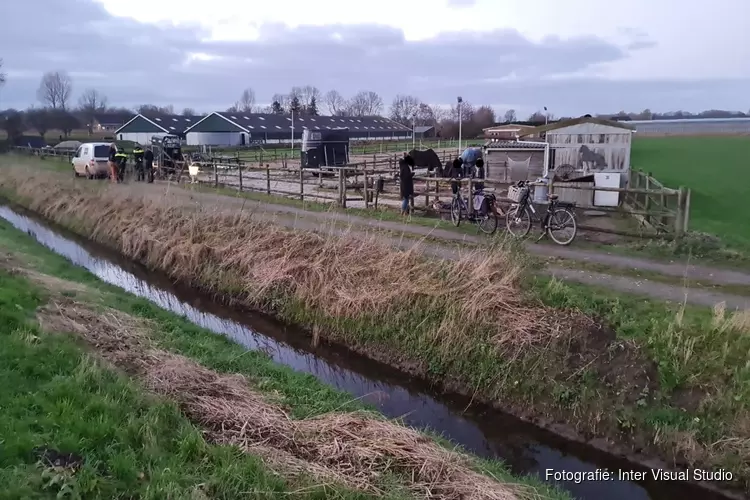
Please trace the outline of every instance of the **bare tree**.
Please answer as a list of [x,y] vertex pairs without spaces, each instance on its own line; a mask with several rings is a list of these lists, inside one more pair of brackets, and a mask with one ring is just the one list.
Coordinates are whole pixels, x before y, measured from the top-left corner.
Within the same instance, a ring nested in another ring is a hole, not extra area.
[[143,104],[136,108],[137,113],[147,115],[174,115],[174,109],[173,105],[161,106],[150,104]]
[[3,60],[4,59],[0,58],[0,87],[4,85],[7,81],[7,77],[6,73],[2,71],[3,64]]
[[417,111],[416,118],[416,123],[423,126],[430,125],[434,126],[438,120],[435,111],[432,107],[425,103],[420,103]]
[[315,108],[315,112],[317,113],[317,104],[320,100],[321,96],[320,90],[316,87],[311,85],[305,85],[299,89],[299,93],[298,97],[301,105],[304,112],[308,112],[311,108]]
[[346,101],[337,90],[329,90],[325,95],[323,99],[326,108],[329,115],[334,116],[339,115],[344,112],[347,105]]
[[95,89],[88,89],[79,97],[79,109],[83,117],[85,117],[89,134],[92,133],[96,114],[106,111],[107,99],[105,96]]
[[245,112],[252,113],[255,108],[255,104],[256,100],[254,91],[250,88],[246,88],[242,93],[238,102],[236,106],[238,112]]
[[546,115],[540,111],[536,111],[536,112],[529,116],[528,120],[529,122],[538,123],[544,123],[546,118]]
[[349,102],[349,113],[353,116],[369,116],[378,115],[382,112],[383,106],[382,98],[376,93],[371,91],[359,91]]
[[43,75],[40,85],[37,91],[37,97],[44,105],[54,109],[66,110],[69,106],[69,102],[72,92],[72,81],[66,72],[62,71],[56,71],[54,72],[48,72]]
[[509,123],[511,123],[517,121],[517,117],[516,112],[514,109],[511,109],[507,110],[504,116],[504,122]]
[[41,137],[44,137],[47,131],[51,130],[54,120],[54,118],[47,108],[31,108],[25,112],[26,120],[29,126],[37,131]]
[[196,113],[194,109],[192,108],[186,107],[188,108],[184,108],[181,113],[182,116],[196,116]]
[[406,126],[411,126],[413,121],[416,121],[420,106],[420,102],[418,98],[408,95],[396,95],[392,102],[389,115],[390,119]]
[[[288,96],[283,94],[277,94],[272,95],[272,108],[274,109],[274,113],[283,113],[285,109],[287,109],[290,100]],[[278,106],[275,105],[278,104]]]

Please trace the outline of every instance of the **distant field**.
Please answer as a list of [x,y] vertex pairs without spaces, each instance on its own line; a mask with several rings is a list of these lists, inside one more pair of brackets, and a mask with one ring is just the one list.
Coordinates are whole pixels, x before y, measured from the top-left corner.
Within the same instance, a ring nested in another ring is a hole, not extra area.
[[633,143],[631,165],[652,173],[655,178],[667,186],[676,188],[682,185],[692,190],[690,221],[690,229],[717,235],[728,244],[750,249],[750,204],[745,200],[750,191],[750,137],[664,137],[659,138],[637,138]]

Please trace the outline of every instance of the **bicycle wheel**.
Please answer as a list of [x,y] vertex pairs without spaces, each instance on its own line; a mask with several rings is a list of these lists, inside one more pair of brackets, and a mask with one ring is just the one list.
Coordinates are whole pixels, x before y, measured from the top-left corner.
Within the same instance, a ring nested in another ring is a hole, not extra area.
[[547,233],[552,240],[556,243],[563,246],[569,245],[575,238],[577,231],[577,225],[573,212],[566,208],[556,208],[548,220]]
[[454,197],[452,201],[451,208],[451,219],[454,226],[458,227],[460,223],[461,219],[461,203],[458,197]]
[[477,220],[477,224],[480,230],[486,234],[491,235],[495,233],[497,229],[498,225],[498,221],[496,213],[495,214],[494,210],[481,217]]
[[509,233],[515,237],[520,238],[525,237],[529,232],[531,228],[531,218],[528,207],[525,206],[521,208],[518,204],[510,208],[506,215],[506,227]]

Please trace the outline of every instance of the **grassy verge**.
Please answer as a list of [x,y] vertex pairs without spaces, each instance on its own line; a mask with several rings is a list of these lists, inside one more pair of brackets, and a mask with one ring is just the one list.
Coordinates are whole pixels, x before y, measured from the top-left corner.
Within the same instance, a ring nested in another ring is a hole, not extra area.
[[[498,401],[522,415],[548,420],[564,420],[584,435],[604,436],[624,446],[638,448],[682,464],[730,468],[746,487],[750,476],[750,368],[746,362],[750,344],[748,315],[693,308],[670,308],[652,302],[528,276],[518,257],[503,247],[468,255],[455,262],[425,260],[417,254],[399,252],[373,241],[334,238],[283,230],[240,214],[190,212],[161,198],[153,200],[130,198],[116,187],[96,189],[46,174],[18,177],[3,171],[0,186],[30,208],[179,279],[309,327],[330,339],[486,401]],[[96,218],[88,217],[84,206],[99,206]]]
[[[0,220],[0,254],[4,257],[0,273],[0,320],[7,337],[0,347],[0,375],[13,383],[0,390],[4,418],[0,424],[4,436],[13,436],[2,444],[0,477],[10,498],[28,498],[50,492],[85,497],[112,498],[128,493],[144,498],[277,498],[282,495],[297,498],[411,498],[418,479],[395,463],[392,471],[382,465],[370,494],[339,485],[313,468],[313,474],[296,474],[286,479],[289,467],[299,467],[298,461],[279,461],[279,451],[261,453],[262,458],[241,451],[236,440],[228,447],[205,441],[221,440],[205,428],[212,415],[196,414],[188,396],[201,390],[196,387],[182,393],[174,389],[188,374],[203,373],[205,377],[192,382],[206,386],[206,373],[241,373],[273,406],[253,398],[251,407],[264,410],[241,422],[243,428],[281,408],[299,424],[294,435],[303,435],[304,425],[314,425],[314,436],[326,430],[318,424],[334,417],[344,428],[349,418],[358,427],[358,442],[366,441],[367,422],[377,426],[378,452],[387,454],[388,436],[394,430],[401,441],[418,438],[418,434],[382,420],[347,395],[328,388],[312,377],[272,363],[263,353],[247,351],[223,337],[205,331],[145,301],[103,283],[83,269],[76,267]],[[513,479],[498,462],[478,460],[431,445],[442,469],[446,464],[455,485],[447,485],[460,491],[461,476],[474,479],[464,483],[466,498],[493,498],[501,492],[520,497],[569,498],[565,494],[530,479]],[[142,377],[153,392],[166,392],[169,398],[153,396],[100,358],[128,372],[129,332],[121,326],[135,317],[149,328],[143,332],[153,347],[147,358],[159,357],[158,367],[174,364],[178,354],[201,363],[173,376],[166,388],[153,383],[170,377],[161,370],[156,377]],[[41,316],[44,330],[29,318],[49,301],[48,310],[61,311],[57,320],[74,316],[69,328],[81,325],[80,339],[60,334],[69,327],[48,328],[55,316]],[[105,318],[108,310],[127,313],[88,339],[98,326],[90,317]],[[233,380],[214,375],[214,384],[225,384],[222,395],[238,390]],[[438,498],[448,494],[437,482],[430,484]],[[242,400],[232,400],[231,416],[241,412]],[[90,316],[75,313],[74,301],[89,311]],[[423,470],[432,469],[431,456],[424,455]],[[221,428],[230,426],[230,417],[221,417]],[[121,328],[115,336],[107,332],[113,325]],[[93,352],[84,348],[79,340],[88,340]],[[62,457],[63,465],[53,465],[47,462]],[[274,441],[273,435],[264,434],[264,442]],[[203,424],[198,428],[184,415]],[[107,343],[114,344],[115,354],[110,353]],[[288,418],[279,412],[280,422]],[[349,467],[344,459],[340,467]]]

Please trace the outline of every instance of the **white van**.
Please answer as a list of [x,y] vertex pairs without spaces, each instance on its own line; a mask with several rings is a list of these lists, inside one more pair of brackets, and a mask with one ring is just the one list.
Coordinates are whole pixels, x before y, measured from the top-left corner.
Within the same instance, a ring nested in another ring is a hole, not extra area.
[[72,164],[74,171],[75,177],[84,176],[90,179],[108,176],[108,163],[109,159],[110,143],[101,142],[83,143],[77,150],[72,159]]

